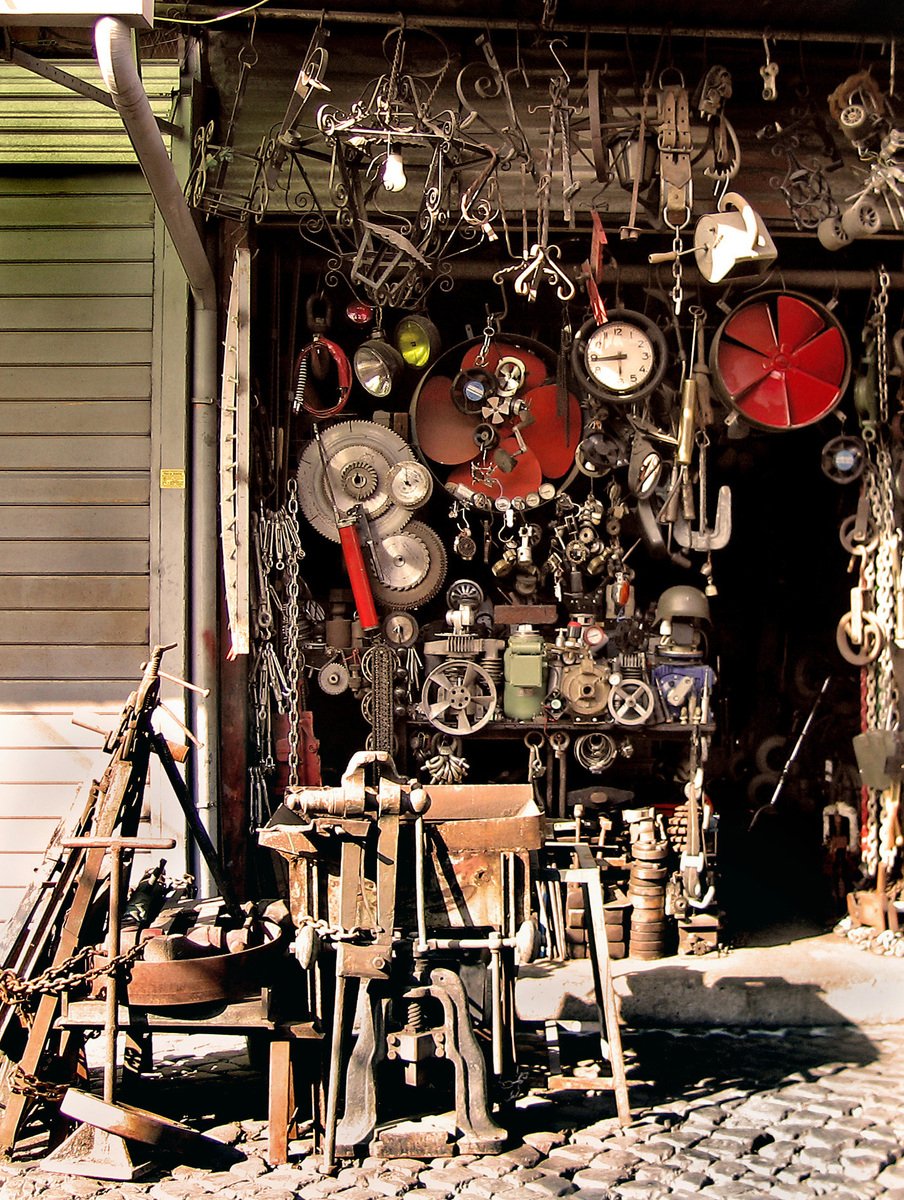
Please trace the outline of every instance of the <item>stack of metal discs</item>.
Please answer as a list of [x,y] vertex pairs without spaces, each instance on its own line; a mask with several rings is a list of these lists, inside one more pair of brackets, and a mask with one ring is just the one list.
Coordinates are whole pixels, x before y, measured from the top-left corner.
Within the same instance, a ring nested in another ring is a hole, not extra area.
[[667,840],[638,838],[632,842],[632,863],[629,876],[628,899],[632,907],[629,936],[629,957],[646,960],[660,958],[666,953],[667,935],[667,918],[665,912],[665,899],[668,868],[666,860],[671,849]]

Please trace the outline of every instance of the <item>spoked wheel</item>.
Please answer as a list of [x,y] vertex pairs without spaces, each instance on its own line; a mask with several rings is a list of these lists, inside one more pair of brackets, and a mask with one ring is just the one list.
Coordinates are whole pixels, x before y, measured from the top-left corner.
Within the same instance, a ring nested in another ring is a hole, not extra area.
[[714,336],[711,352],[711,374],[724,401],[754,426],[773,431],[786,431],[813,424],[832,411],[841,400],[850,377],[850,348],[839,322],[826,307],[808,297],[784,292],[765,292],[745,300],[724,321]]

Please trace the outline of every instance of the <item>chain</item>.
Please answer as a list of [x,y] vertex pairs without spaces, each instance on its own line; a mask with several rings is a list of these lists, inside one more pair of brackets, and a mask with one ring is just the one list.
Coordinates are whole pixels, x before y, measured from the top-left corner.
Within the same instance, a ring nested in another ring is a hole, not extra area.
[[287,516],[286,529],[294,531],[294,540],[290,538],[286,550],[285,568],[286,600],[283,615],[283,634],[287,682],[289,687],[288,704],[288,784],[293,787],[299,783],[300,706],[301,702],[299,679],[300,674],[299,621],[299,562],[303,554],[298,536],[298,511],[297,480],[293,477],[288,480]]
[[888,421],[887,336],[887,328],[886,317],[890,279],[887,269],[884,265],[879,267],[879,291],[876,302],[875,330],[877,357],[879,419],[885,427]]
[[21,979],[10,969],[0,970],[0,1003],[12,1006],[25,1004],[36,994],[60,994],[105,975],[114,975],[123,966],[137,959],[144,951],[144,943],[140,942],[111,959],[102,961],[99,965],[79,971],[75,968],[95,953],[97,948],[90,946],[84,947],[64,962],[55,967],[50,967],[30,980]]
[[394,679],[398,664],[397,656],[392,648],[384,644],[377,644],[369,649],[362,660],[362,674],[370,686],[365,695],[370,697],[369,711],[364,713],[372,728],[366,743],[368,749],[385,751],[391,754],[395,753],[394,710]]
[[679,317],[683,303],[683,248],[681,236],[681,226],[675,226],[674,231],[672,249],[674,256],[672,264],[672,271],[673,281],[670,296],[675,316]]
[[8,1086],[10,1093],[29,1096],[35,1099],[47,1101],[51,1103],[60,1103],[69,1087],[68,1083],[54,1083],[42,1080],[36,1075],[26,1072],[16,1065],[9,1079]]

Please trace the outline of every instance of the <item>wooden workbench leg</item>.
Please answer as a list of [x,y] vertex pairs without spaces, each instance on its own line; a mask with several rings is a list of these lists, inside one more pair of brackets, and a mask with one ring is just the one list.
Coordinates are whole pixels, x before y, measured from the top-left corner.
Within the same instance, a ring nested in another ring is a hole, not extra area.
[[587,884],[591,921],[594,938],[594,973],[597,977],[597,990],[601,993],[602,1005],[609,1050],[609,1058],[619,1121],[622,1126],[630,1124],[632,1120],[621,1038],[620,1021],[615,997],[605,918],[603,887],[598,872],[594,872]]
[[292,1043],[290,1039],[274,1040],[270,1042],[268,1093],[268,1144],[267,1161],[273,1166],[288,1162],[289,1130],[295,1107],[295,1102],[292,1054]]

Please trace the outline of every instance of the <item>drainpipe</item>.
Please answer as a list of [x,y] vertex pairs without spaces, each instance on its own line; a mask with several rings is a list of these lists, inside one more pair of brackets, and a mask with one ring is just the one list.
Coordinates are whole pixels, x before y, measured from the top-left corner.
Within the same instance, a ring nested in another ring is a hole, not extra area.
[[[218,333],[217,288],[211,265],[157,126],[134,60],[131,30],[120,18],[102,17],[94,26],[95,50],[103,79],[135,150],[140,165],[188,279],[193,301],[193,344],[192,363],[189,573],[189,677],[196,686],[209,690],[208,697],[189,692],[192,725],[201,744],[195,756],[194,799],[200,819],[216,847],[218,843],[219,707],[217,628],[218,600],[217,446],[218,438],[217,387]],[[196,872],[201,896],[217,893],[209,871],[201,859]]]

